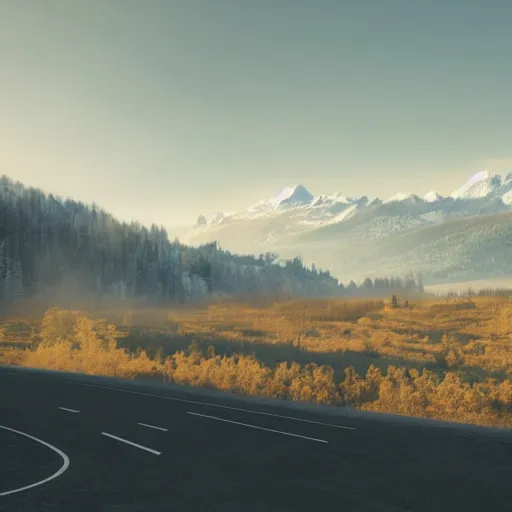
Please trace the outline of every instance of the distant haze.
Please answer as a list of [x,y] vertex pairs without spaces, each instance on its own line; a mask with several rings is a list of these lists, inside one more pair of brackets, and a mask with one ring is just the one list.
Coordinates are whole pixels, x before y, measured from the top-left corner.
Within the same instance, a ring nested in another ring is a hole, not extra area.
[[512,1],[447,0],[443,1],[363,0],[359,2],[294,0],[152,0],[0,1],[0,90],[0,173],[55,194],[97,203],[121,219],[162,224],[179,233],[181,226],[193,224],[200,213],[208,216],[219,210],[238,211],[259,200],[271,197],[288,184],[303,183],[312,194],[340,192],[349,196],[368,194],[384,198],[398,192],[424,194],[437,184],[437,193],[449,194],[475,172],[486,168],[492,173],[512,172],[512,96],[509,89],[512,82]]

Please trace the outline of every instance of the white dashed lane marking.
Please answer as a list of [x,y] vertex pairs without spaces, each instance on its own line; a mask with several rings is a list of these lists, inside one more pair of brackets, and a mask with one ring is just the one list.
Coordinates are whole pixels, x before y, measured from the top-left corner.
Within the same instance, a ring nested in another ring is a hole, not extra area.
[[119,437],[105,432],[101,432],[101,434],[108,437],[118,441],[148,452],[149,452],[155,455],[161,455],[161,452],[152,449],[138,444],[128,440]]
[[138,422],[138,425],[149,428],[161,431],[163,431],[167,432],[168,430],[168,429],[152,425],[144,423]]
[[64,411],[70,412],[73,413],[80,413],[80,411],[78,410],[76,410],[68,408],[62,407],[57,407],[60,409]]

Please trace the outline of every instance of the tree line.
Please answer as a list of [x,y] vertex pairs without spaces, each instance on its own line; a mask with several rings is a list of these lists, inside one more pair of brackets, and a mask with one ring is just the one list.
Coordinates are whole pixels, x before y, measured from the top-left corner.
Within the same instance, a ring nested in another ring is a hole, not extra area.
[[177,239],[170,241],[165,229],[154,224],[149,229],[136,222],[128,223],[119,221],[96,205],[89,206],[81,202],[45,194],[39,189],[27,187],[3,175],[0,179],[0,301],[4,305],[37,295],[62,284],[66,280],[75,284],[77,293],[88,291],[99,297],[114,296],[121,298],[143,298],[156,302],[176,302],[181,303],[214,294],[286,294],[294,296],[335,295],[338,289],[338,281],[327,272],[314,272],[295,260],[282,265],[276,262],[276,256],[269,253],[260,256],[236,255],[222,249],[215,243],[195,248],[183,244]]
[[423,290],[421,282],[410,276],[403,278],[366,279],[358,285],[352,281],[345,286],[326,270],[317,269],[314,264],[309,269],[299,257],[282,262],[276,254],[268,252],[257,255],[240,255],[221,249],[216,242],[193,247],[181,243],[178,239],[170,240],[165,229],[155,224],[148,228],[136,222],[121,222],[94,204],[90,206],[78,201],[60,198],[2,176],[0,180],[0,304],[4,305],[42,294],[65,282],[70,294],[73,287],[76,294],[91,292],[97,297],[113,296],[121,299],[142,298],[158,303],[182,303],[214,295],[263,295],[285,297],[387,295],[393,293],[417,293]]
[[398,276],[394,277],[376,278],[373,281],[370,277],[365,278],[363,282],[358,285],[354,281],[350,281],[346,286],[342,283],[338,284],[340,289],[339,293],[341,296],[378,297],[382,297],[396,294],[407,297],[416,296],[422,296],[424,293],[423,279],[421,273],[414,276],[411,272],[402,277]]

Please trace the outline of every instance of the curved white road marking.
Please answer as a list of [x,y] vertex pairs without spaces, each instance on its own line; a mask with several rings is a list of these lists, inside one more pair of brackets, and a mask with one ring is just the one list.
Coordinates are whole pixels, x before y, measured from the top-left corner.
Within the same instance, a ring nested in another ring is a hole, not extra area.
[[47,478],[29,485],[15,489],[3,492],[0,492],[0,497],[8,495],[27,490],[34,487],[44,484],[60,476],[68,469],[70,464],[70,460],[68,456],[63,452],[57,448],[50,444],[42,440],[23,432],[4,426],[0,425],[0,429],[7,430],[26,437],[43,445],[55,452],[63,459],[63,464],[59,470],[49,477]]

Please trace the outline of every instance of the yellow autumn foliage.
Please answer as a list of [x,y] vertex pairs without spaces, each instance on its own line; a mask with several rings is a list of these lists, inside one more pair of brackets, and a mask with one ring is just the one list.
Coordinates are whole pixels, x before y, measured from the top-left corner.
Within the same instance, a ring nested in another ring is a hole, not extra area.
[[[290,301],[265,307],[233,304],[211,306],[205,310],[148,311],[138,310],[88,313],[52,308],[39,320],[10,319],[0,325],[10,349],[0,348],[0,361],[36,367],[134,379],[149,378],[179,384],[223,390],[245,395],[278,397],[287,400],[354,407],[365,410],[497,426],[512,426],[512,305],[505,301],[474,298],[470,301],[453,300],[417,301],[406,308],[391,308],[383,301],[330,300]],[[20,343],[20,332],[32,333],[25,344]]]

